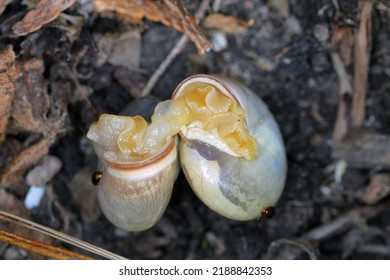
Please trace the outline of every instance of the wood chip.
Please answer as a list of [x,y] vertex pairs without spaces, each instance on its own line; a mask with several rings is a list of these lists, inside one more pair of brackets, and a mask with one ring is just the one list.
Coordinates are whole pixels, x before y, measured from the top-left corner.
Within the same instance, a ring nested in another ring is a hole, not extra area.
[[17,75],[16,70],[14,66],[15,58],[15,54],[13,51],[11,46],[8,46],[0,52],[0,100],[1,98],[0,107],[0,144],[5,140],[7,127],[9,118],[11,114],[12,103],[14,98],[15,88],[14,80],[16,79]]
[[72,6],[75,2],[75,0],[40,0],[36,6],[33,10],[29,11],[23,19],[14,24],[12,28],[14,33],[19,36],[23,36],[38,30],[45,24],[51,22],[57,18],[61,12],[67,9]]
[[222,32],[229,34],[239,34],[244,33],[247,29],[249,27],[253,25],[254,21],[253,19],[249,20],[245,20],[234,16],[227,16],[222,14],[216,13],[208,16],[207,16],[202,25],[204,28],[211,29],[215,29]]

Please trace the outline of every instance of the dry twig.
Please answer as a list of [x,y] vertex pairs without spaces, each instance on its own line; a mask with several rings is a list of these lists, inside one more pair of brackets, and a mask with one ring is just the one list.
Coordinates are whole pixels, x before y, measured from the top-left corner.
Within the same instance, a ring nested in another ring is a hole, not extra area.
[[21,248],[47,257],[54,258],[60,260],[92,260],[93,258],[74,252],[61,248],[34,240],[0,229],[0,240]]
[[[183,50],[187,43],[189,39],[187,35],[183,35],[168,55],[150,78],[141,93],[139,97],[143,97],[149,95],[152,90],[161,77],[174,60]],[[209,5],[210,0],[203,0],[201,3],[195,16],[198,21],[203,18],[206,11]]]
[[[357,29],[353,31],[352,26],[339,26],[333,35],[332,44],[335,46],[340,44],[340,56],[333,52],[331,56],[334,67],[339,78],[339,102],[338,113],[333,136],[336,143],[342,142],[350,132],[351,128],[359,129],[363,123],[365,114],[365,102],[367,89],[371,42],[371,17],[374,0],[359,0],[360,21]],[[354,49],[354,64],[353,87],[348,74],[345,68],[349,65],[351,58],[351,49]],[[348,98],[351,94],[352,98]]]
[[332,237],[337,234],[345,231],[351,227],[355,225],[361,225],[364,220],[371,218],[376,216],[382,212],[390,209],[390,204],[379,204],[375,206],[370,206],[358,208],[353,209],[343,214],[339,217],[307,232],[301,237],[311,240],[321,240]]
[[349,77],[346,70],[343,62],[341,59],[339,54],[332,52],[331,55],[332,62],[338,77],[339,81],[339,100],[337,116],[333,134],[333,138],[336,143],[340,142],[345,138],[349,131],[350,125],[350,116],[351,102],[349,102],[352,91],[352,86],[349,80]]
[[360,22],[359,27],[355,35],[354,52],[355,61],[354,66],[354,96],[353,98],[351,115],[352,119],[352,126],[355,128],[360,128],[363,123],[365,115],[365,103],[368,79],[368,73],[370,57],[371,43],[371,16],[375,0],[359,0],[360,16]]
[[33,222],[14,215],[0,210],[0,219],[15,223],[19,225],[39,232],[56,239],[62,241],[100,256],[104,257],[108,259],[118,260],[122,260],[127,259],[123,257],[105,250],[101,248],[88,243],[63,233],[47,227]]
[[189,40],[187,36],[186,35],[182,35],[180,39],[176,44],[175,46],[164,60],[159,66],[150,78],[140,94],[139,97],[144,97],[150,94],[154,87],[168,68],[178,55],[182,52]]

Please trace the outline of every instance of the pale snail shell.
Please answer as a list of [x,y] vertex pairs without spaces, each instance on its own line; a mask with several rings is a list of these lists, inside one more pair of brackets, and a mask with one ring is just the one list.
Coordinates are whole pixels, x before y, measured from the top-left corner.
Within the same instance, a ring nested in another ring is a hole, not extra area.
[[131,231],[140,231],[145,230],[153,226],[161,217],[165,211],[170,199],[175,179],[176,181],[178,164],[177,157],[177,149],[175,141],[173,137],[172,140],[158,156],[135,164],[116,164],[108,162],[98,190],[98,197],[102,210],[108,219],[116,226]]
[[180,97],[189,85],[196,83],[211,85],[227,96],[236,100],[245,111],[247,127],[250,134],[256,139],[258,152],[256,159],[250,160],[229,154],[213,136],[201,129],[189,126],[183,127],[180,133],[181,138],[179,152],[181,165],[187,179],[196,195],[212,210],[230,219],[242,221],[255,219],[261,216],[263,210],[273,207],[279,199],[284,188],[287,168],[284,144],[278,127],[272,115],[261,99],[249,89],[237,82],[224,77],[203,75],[195,75],[184,80],[176,89],[173,94],[173,99]]
[[[107,219],[117,227],[130,231],[140,231],[145,230],[151,227],[160,219],[166,208],[169,202],[174,184],[179,170],[177,141],[177,137],[171,137],[167,144],[154,156],[143,160],[133,162],[117,160],[112,160],[108,157],[104,157],[105,149],[94,143],[95,150],[101,160],[104,164],[104,169],[102,173],[98,172],[93,175],[92,179],[98,186],[98,198],[101,208]],[[87,135],[92,141],[96,141],[97,135],[92,126]]]

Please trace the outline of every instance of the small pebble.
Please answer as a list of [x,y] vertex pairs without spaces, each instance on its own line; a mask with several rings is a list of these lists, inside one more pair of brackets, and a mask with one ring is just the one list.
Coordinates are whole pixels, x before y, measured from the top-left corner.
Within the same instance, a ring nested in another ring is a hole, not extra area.
[[53,178],[56,173],[60,170],[62,166],[62,163],[57,157],[49,155],[45,157],[40,165],[38,165],[31,170],[26,177],[26,183],[29,185],[40,186],[44,185]]

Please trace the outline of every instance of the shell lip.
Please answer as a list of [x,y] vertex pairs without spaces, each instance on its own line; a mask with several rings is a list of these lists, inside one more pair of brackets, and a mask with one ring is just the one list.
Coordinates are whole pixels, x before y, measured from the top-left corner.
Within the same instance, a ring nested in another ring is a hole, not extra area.
[[[240,101],[235,95],[228,85],[225,84],[223,80],[225,78],[221,77],[212,75],[201,74],[197,74],[192,76],[191,76],[182,81],[175,89],[172,95],[172,99],[175,99],[185,87],[185,85],[189,83],[191,79],[192,80],[195,79],[194,83],[195,82],[202,82],[214,85],[224,94],[235,99],[235,100],[242,108],[242,105]],[[208,81],[206,80],[211,80],[212,82]]]
[[[185,88],[190,84],[194,82],[209,84],[215,86],[219,90],[225,95],[234,99],[243,109],[243,107],[240,101],[236,96],[234,92],[224,80],[225,78],[222,77],[203,74],[198,74],[189,77],[182,81],[175,89],[172,95],[172,99],[179,97]],[[211,133],[204,131],[203,137],[197,137],[193,139],[202,141],[220,150],[225,153],[235,157],[241,157],[227,146],[224,141],[220,139]],[[189,130],[193,128],[189,128],[185,133],[182,128],[179,132],[180,138],[184,140],[185,143],[189,144],[192,138],[187,135]],[[212,135],[212,140],[206,141],[207,135]]]
[[177,144],[175,138],[171,137],[169,142],[162,148],[162,152],[161,152],[155,156],[141,161],[129,162],[125,162],[121,163],[117,162],[113,162],[105,159],[105,161],[108,167],[113,169],[126,171],[135,170],[151,166],[152,165],[161,163],[166,157],[172,153],[176,153],[176,148]]

